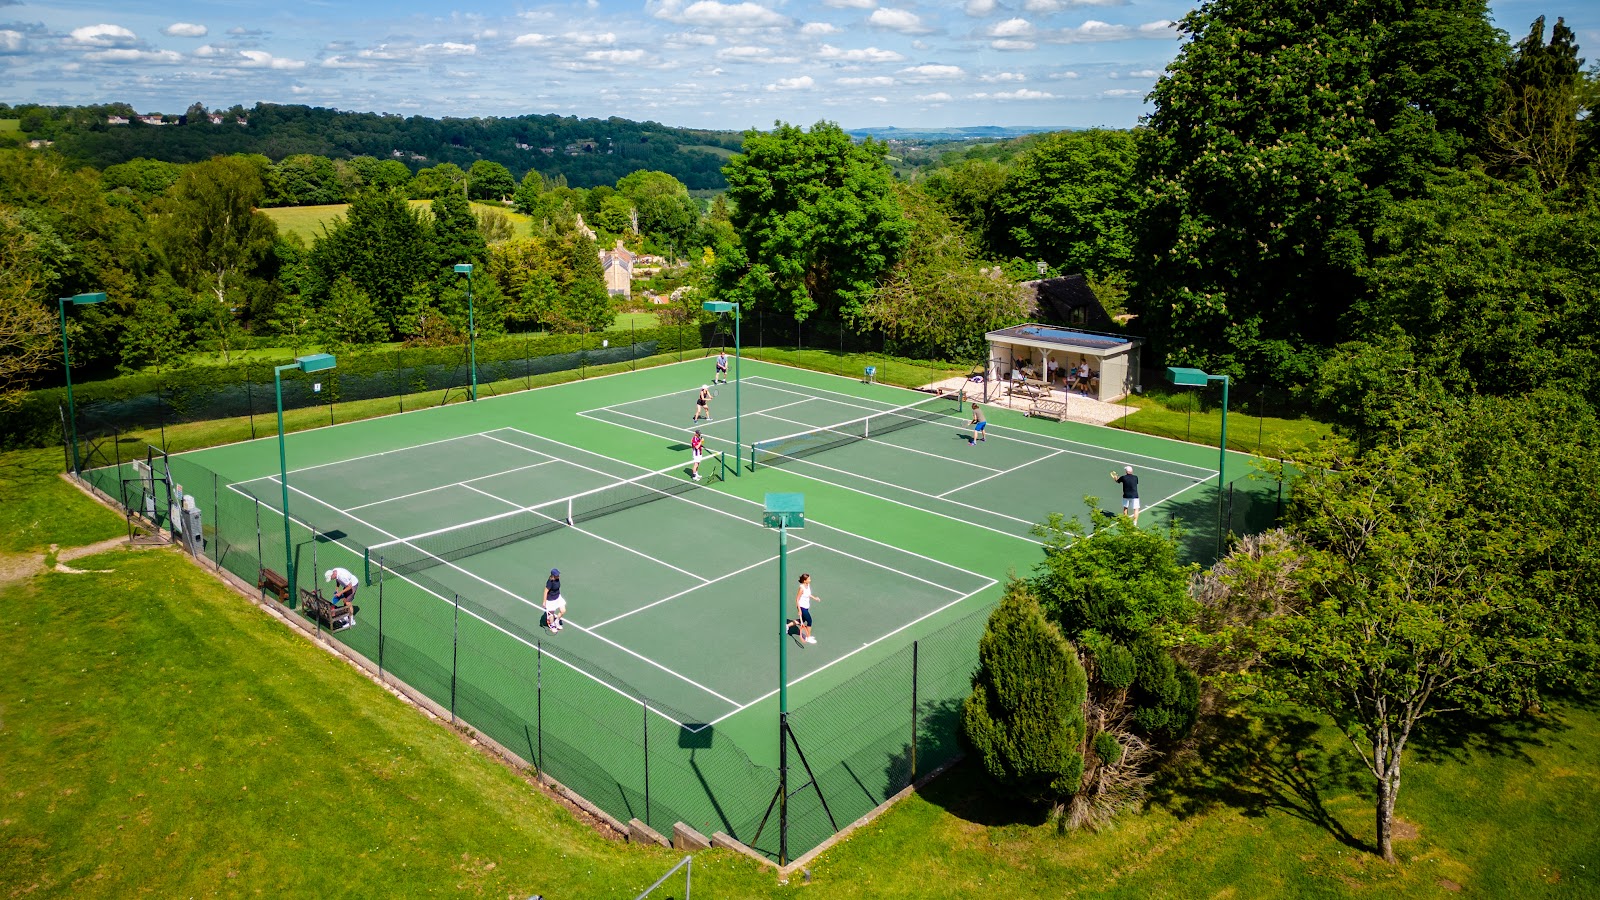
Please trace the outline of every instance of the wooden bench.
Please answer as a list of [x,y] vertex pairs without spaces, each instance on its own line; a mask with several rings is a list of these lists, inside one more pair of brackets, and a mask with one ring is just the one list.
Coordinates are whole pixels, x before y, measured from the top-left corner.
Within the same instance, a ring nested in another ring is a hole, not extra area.
[[1063,400],[1046,399],[1035,400],[1027,413],[1028,417],[1049,418],[1059,422],[1065,421],[1067,416],[1067,402]]
[[301,613],[320,622],[331,631],[348,627],[354,624],[354,610],[351,605],[341,600],[324,598],[319,590],[300,589]]
[[287,604],[290,599],[287,577],[267,567],[262,567],[259,572],[258,579],[258,588],[270,593],[277,597],[281,603]]

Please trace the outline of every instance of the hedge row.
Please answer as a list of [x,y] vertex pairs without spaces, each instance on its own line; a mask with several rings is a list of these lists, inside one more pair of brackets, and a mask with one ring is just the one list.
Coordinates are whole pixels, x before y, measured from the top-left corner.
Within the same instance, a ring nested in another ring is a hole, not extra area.
[[[157,375],[144,373],[77,385],[73,393],[80,437],[193,421],[272,413],[276,408],[273,368],[293,361],[285,360],[254,360],[227,365],[191,367]],[[468,384],[466,346],[395,348],[341,354],[336,369],[309,377],[293,370],[283,374],[284,408],[291,409],[342,401],[406,395]],[[623,361],[661,353],[701,349],[704,340],[698,326],[641,329],[631,334],[605,332],[577,335],[535,335],[479,341],[476,350],[478,380],[484,383]],[[0,421],[0,450],[60,443],[65,388],[52,388],[31,392]]]

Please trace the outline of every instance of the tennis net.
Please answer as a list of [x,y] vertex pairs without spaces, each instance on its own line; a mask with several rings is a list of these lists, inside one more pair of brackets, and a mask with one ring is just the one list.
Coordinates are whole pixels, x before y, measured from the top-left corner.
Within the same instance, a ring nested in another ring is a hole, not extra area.
[[707,453],[700,467],[701,481],[691,480],[688,466],[680,464],[551,501],[463,524],[376,544],[366,549],[365,562],[367,580],[370,584],[380,569],[392,577],[409,575],[649,503],[686,493],[706,484],[725,480],[726,467],[723,451]]
[[750,465],[753,470],[758,464],[774,465],[808,456],[917,425],[945,420],[961,411],[961,394],[941,394],[911,404],[840,423],[816,428],[754,443],[751,447]]

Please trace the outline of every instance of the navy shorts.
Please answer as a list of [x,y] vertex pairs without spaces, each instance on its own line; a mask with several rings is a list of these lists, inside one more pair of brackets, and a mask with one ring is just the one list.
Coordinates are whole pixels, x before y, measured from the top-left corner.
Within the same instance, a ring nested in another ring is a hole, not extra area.
[[804,624],[808,626],[812,625],[812,616],[809,608],[800,609],[800,619]]

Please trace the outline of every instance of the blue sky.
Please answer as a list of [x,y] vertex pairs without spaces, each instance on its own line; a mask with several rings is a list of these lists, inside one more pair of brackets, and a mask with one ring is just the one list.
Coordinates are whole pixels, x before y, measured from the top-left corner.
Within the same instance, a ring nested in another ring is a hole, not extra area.
[[[874,126],[928,127],[973,125],[1132,126],[1148,109],[1143,99],[1179,46],[1171,25],[1195,4],[1155,0],[599,0],[455,7],[401,0],[380,3],[238,0],[131,2],[0,0],[0,101],[74,104],[123,100],[143,112],[180,113],[196,100],[214,108],[266,101],[429,116],[555,114],[659,121],[669,125],[726,129],[767,128],[776,120],[807,125],[824,118],[848,128]],[[1498,26],[1519,38],[1536,15],[1565,16],[1592,60],[1600,55],[1600,2],[1567,0],[1551,5],[1509,0],[1492,5]]]

